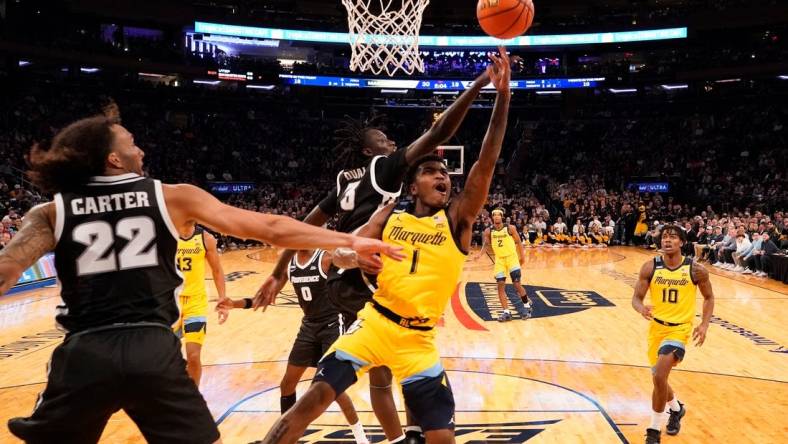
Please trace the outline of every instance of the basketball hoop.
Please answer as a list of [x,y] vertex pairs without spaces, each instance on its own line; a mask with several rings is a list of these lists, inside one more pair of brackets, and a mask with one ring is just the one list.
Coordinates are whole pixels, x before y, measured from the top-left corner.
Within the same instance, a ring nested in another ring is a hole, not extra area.
[[[412,75],[414,71],[424,72],[424,65],[419,53],[419,31],[421,26],[423,13],[430,0],[341,0],[348,12],[348,20],[351,49],[350,70],[370,71],[377,75],[385,71],[390,77],[399,70]],[[396,1],[401,7],[391,6]]]

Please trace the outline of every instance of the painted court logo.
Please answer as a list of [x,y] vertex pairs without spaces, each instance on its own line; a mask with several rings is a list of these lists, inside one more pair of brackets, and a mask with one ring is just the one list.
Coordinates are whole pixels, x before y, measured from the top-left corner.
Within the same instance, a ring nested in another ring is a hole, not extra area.
[[[579,312],[594,307],[611,307],[615,305],[596,292],[584,290],[568,290],[548,287],[526,286],[526,292],[532,303],[533,310],[532,318],[556,316]],[[477,316],[486,321],[494,321],[502,308],[499,302],[496,283],[484,283],[468,282],[465,288],[465,294],[469,306]],[[514,318],[522,318],[524,311],[524,307],[513,285],[506,285],[506,292],[510,304],[516,312],[512,314]]]
[[[512,422],[489,424],[457,424],[455,428],[455,435],[458,442],[467,443],[524,443],[544,431],[549,427],[561,421],[561,419],[550,419],[524,422]],[[352,432],[347,426],[313,424],[307,430],[299,442],[304,443],[338,444],[343,443],[349,444],[355,442]],[[380,427],[368,427],[366,430],[370,443],[382,443],[386,441],[385,435]]]

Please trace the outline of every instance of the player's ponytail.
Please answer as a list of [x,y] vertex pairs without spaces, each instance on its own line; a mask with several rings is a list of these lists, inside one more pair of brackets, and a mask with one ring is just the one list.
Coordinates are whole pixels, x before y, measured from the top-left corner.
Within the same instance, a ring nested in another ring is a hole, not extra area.
[[107,158],[110,152],[113,139],[112,129],[113,121],[103,116],[97,116],[80,120],[71,124],[57,133],[51,143],[42,142],[34,144],[31,149],[29,159],[30,168],[27,175],[38,188],[45,192],[52,193],[75,190],[86,183],[90,177],[103,174]]

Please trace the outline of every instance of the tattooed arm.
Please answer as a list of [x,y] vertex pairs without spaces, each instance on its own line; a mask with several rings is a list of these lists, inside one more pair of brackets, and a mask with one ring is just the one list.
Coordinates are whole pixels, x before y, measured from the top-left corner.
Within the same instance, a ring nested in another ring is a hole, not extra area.
[[5,248],[0,251],[0,295],[4,294],[16,283],[23,272],[37,261],[44,254],[54,249],[55,243],[53,224],[55,210],[53,202],[36,206],[25,215],[22,228]]

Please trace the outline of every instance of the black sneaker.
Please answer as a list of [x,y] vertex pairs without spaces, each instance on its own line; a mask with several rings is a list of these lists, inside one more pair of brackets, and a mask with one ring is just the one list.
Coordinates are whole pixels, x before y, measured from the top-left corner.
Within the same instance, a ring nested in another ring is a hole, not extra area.
[[673,410],[669,409],[669,413],[670,415],[667,423],[666,430],[666,434],[673,436],[678,434],[680,430],[681,426],[681,419],[686,415],[686,410],[683,403],[679,401],[680,409],[678,412],[674,412]]
[[512,316],[511,313],[503,312],[501,312],[497,320],[499,321],[497,322],[505,322],[510,321],[512,320]]
[[404,444],[425,444],[426,442],[424,435],[420,432],[416,430],[409,430],[405,432],[405,437]]
[[661,431],[648,428],[647,428],[646,432],[646,437],[645,444],[660,444],[661,440]]

